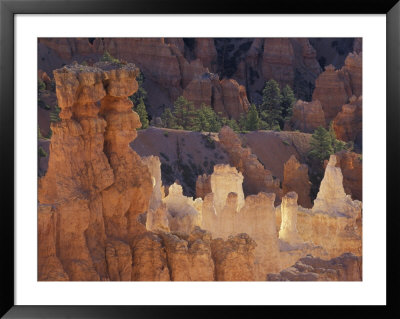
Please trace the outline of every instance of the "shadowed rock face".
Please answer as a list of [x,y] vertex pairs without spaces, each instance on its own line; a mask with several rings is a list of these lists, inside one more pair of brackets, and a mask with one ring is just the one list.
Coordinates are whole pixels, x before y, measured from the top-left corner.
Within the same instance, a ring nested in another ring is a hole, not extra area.
[[361,146],[362,140],[362,98],[361,96],[357,98],[353,96],[348,104],[344,104],[340,112],[336,116],[333,121],[333,128],[335,132],[336,137],[341,140],[347,142],[352,141],[359,146]]
[[269,274],[267,280],[272,281],[362,281],[362,258],[349,253],[348,253],[329,260],[325,260],[308,256],[302,258],[293,265],[277,274]]
[[252,154],[250,148],[242,148],[240,139],[232,129],[226,126],[220,130],[219,137],[220,143],[224,149],[229,154],[230,164],[235,167],[236,167],[238,171],[242,173],[244,178],[243,187],[245,194],[256,194],[260,192],[272,192],[276,194],[276,202],[279,203],[281,198],[280,180],[274,178],[269,170],[265,169],[263,165],[258,160],[256,156]]
[[320,126],[326,127],[325,116],[322,107],[321,103],[317,100],[310,102],[305,102],[299,99],[295,104],[293,108],[293,114],[290,120],[289,124],[291,129],[311,133]]
[[313,93],[312,100],[320,100],[325,116],[326,122],[330,123],[341,110],[344,104],[348,103],[349,99],[354,95],[358,97],[362,95],[362,52],[360,53],[350,53],[345,60],[345,64],[340,70],[335,70],[335,66],[331,65],[326,66],[324,72],[320,74],[315,83],[315,89]]
[[305,164],[300,164],[293,154],[288,161],[284,165],[284,177],[282,185],[283,195],[291,191],[295,191],[298,195],[298,201],[300,205],[306,208],[311,208],[312,206],[310,195],[311,184],[309,180],[308,173],[308,166]]

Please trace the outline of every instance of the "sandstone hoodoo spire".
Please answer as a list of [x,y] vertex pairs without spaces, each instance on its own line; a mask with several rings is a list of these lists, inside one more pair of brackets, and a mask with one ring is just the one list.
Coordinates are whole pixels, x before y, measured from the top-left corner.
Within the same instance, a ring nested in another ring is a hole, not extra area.
[[331,155],[327,166],[325,170],[325,174],[320,186],[320,189],[316,199],[314,201],[314,205],[312,209],[315,212],[324,212],[324,213],[336,216],[345,216],[351,218],[356,218],[361,212],[361,202],[357,200],[352,201],[351,196],[346,194],[343,187],[343,176],[340,167],[336,166],[337,159],[335,155]]
[[[129,248],[127,242],[132,235],[141,231],[137,219],[137,215],[146,211],[152,189],[151,176],[146,166],[142,164],[140,157],[129,147],[129,143],[136,137],[136,129],[141,125],[137,114],[132,111],[132,104],[128,97],[137,91],[138,85],[135,79],[139,70],[132,64],[122,65],[102,62],[90,67],[73,64],[54,71],[58,104],[61,109],[59,122],[53,123],[51,128],[53,132],[50,149],[49,167],[46,175],[39,180],[39,208],[43,205],[51,205],[51,209],[45,214],[52,214],[57,222],[59,229],[57,236],[49,234],[48,241],[54,241],[56,236],[58,249],[57,255],[70,280],[96,280],[108,278],[105,253],[116,243],[107,239],[112,238],[123,241],[112,249],[122,252]],[[39,209],[38,221],[50,219],[42,213],[44,209]],[[39,279],[48,276],[45,271],[39,274]],[[45,230],[39,228],[39,234]],[[48,257],[39,255],[39,259]]]

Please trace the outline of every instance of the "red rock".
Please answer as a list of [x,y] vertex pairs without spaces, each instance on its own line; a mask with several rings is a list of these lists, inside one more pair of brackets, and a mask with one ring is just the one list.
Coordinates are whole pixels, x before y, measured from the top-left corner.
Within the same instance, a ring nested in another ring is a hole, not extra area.
[[200,198],[204,199],[206,195],[212,192],[211,187],[211,180],[209,175],[203,174],[204,175],[199,175],[196,181],[196,198]]
[[342,72],[338,71],[331,65],[326,67],[324,72],[320,74],[316,81],[316,86],[313,95],[312,100],[320,100],[325,116],[326,122],[329,123],[339,112],[343,104],[347,103],[349,96],[351,90],[348,81]]
[[308,172],[308,166],[305,164],[300,164],[296,158],[293,154],[288,161],[284,165],[284,178],[282,184],[282,188],[283,194],[293,191],[298,194],[298,204],[306,208],[311,208],[312,206],[310,195],[311,182],[309,181]]
[[352,95],[354,95],[358,97],[362,95],[362,51],[359,53],[351,53],[347,56],[345,61],[345,65],[343,69],[348,75],[350,84],[352,91]]
[[362,131],[362,97],[359,97],[357,100],[354,95],[350,100],[350,103],[343,105],[341,110],[333,120],[333,128],[335,132],[337,139],[348,142],[351,141],[357,141],[361,139]]
[[295,130],[297,129],[303,132],[313,133],[316,128],[320,126],[326,127],[324,111],[323,112],[322,106],[319,100],[315,100],[311,102],[306,102],[299,99],[295,104],[293,108],[293,114],[289,122],[291,129]]
[[216,68],[217,56],[217,52],[214,43],[214,39],[212,38],[196,38],[195,47],[194,46],[194,51],[196,58],[200,59],[204,67],[208,68],[210,72],[215,72]]
[[235,80],[229,79],[223,79],[221,82],[222,93],[222,97],[224,105],[224,109],[227,115],[231,118],[238,120],[242,114],[247,112],[250,106],[250,104],[247,98],[245,87],[238,84]]
[[344,189],[347,194],[351,195],[354,200],[356,199],[362,201],[362,162],[361,155],[353,152],[343,151],[336,154],[337,160],[336,166],[340,167],[342,171],[343,175],[343,183]]
[[243,188],[246,195],[257,194],[260,192],[272,192],[276,194],[276,203],[280,202],[282,194],[282,191],[279,186],[281,182],[277,179],[274,179],[270,171],[264,168],[264,166],[258,161],[257,157],[253,154],[249,148],[242,148],[240,139],[232,129],[226,126],[221,129],[219,136],[220,143],[224,150],[228,153],[230,162],[231,165],[237,168],[237,170],[243,174],[244,178]]
[[280,83],[283,88],[286,84],[293,88],[294,74],[294,70],[293,66],[294,62],[294,53],[292,45],[289,38],[265,38],[264,41],[264,49],[262,67],[262,71],[265,82],[270,79],[273,79]]

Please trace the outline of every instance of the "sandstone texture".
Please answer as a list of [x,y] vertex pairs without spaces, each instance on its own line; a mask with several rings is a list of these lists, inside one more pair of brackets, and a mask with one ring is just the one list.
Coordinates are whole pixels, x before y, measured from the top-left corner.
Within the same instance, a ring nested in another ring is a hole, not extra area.
[[326,127],[325,116],[322,106],[319,100],[315,100],[311,102],[306,102],[299,99],[295,104],[293,108],[293,114],[290,120],[289,125],[292,130],[298,130],[309,133],[313,133],[315,129],[319,127],[319,126]]
[[360,96],[357,98],[353,95],[348,104],[344,104],[340,112],[336,116],[333,120],[333,127],[337,139],[348,142],[352,141],[359,145],[361,144],[362,138],[362,97]]
[[257,245],[255,249],[255,275],[257,280],[264,280],[267,273],[272,272],[280,268],[277,230],[275,224],[275,210],[274,206],[275,194],[271,193],[261,193],[244,197],[242,186],[243,176],[236,169],[227,165],[215,166],[215,170],[211,177],[211,186],[212,192],[205,196],[202,213],[202,228],[209,230],[214,237],[220,237],[227,240],[231,236],[243,233],[248,235],[256,241]]
[[360,97],[362,94],[362,52],[360,53],[350,53],[345,60],[345,65],[337,71],[333,65],[326,66],[324,72],[320,74],[315,83],[315,89],[313,93],[312,100],[320,100],[325,116],[326,122],[330,123],[341,110],[342,106],[347,103],[352,96]]
[[350,253],[348,253],[329,260],[325,260],[308,256],[300,259],[292,266],[283,270],[278,274],[268,274],[268,281],[362,281],[362,259]]
[[[61,121],[52,124],[53,135],[51,141],[47,174],[39,180],[38,198],[40,205],[51,205],[57,224],[56,239],[57,255],[70,280],[128,280],[130,273],[124,273],[129,263],[130,249],[127,243],[136,232],[141,232],[136,220],[137,215],[146,211],[152,189],[150,173],[137,154],[129,148],[129,142],[136,137],[136,128],[140,126],[139,118],[131,109],[131,102],[126,98],[138,89],[135,79],[138,69],[133,65],[116,66],[105,63],[100,63],[94,67],[87,67],[73,64],[54,71]],[[39,235],[46,230],[38,229]]]
[[256,156],[252,154],[251,149],[242,147],[240,139],[232,129],[226,126],[221,129],[221,130],[218,136],[220,143],[225,151],[228,153],[231,165],[235,167],[238,171],[242,173],[244,178],[243,188],[246,195],[252,194],[256,194],[260,192],[272,192],[276,194],[276,202],[280,202],[281,195],[280,182],[279,180],[274,178],[270,171],[264,168],[264,167],[258,160]]
[[343,186],[346,194],[351,195],[352,199],[362,201],[362,159],[361,155],[353,152],[346,151],[342,151],[336,154],[337,161],[336,166],[340,167],[343,175]]
[[298,201],[300,205],[306,208],[311,208],[312,206],[310,195],[311,183],[308,176],[308,166],[305,164],[300,164],[293,154],[288,161],[284,165],[284,178],[282,184],[282,188],[283,194],[293,191],[298,194]]

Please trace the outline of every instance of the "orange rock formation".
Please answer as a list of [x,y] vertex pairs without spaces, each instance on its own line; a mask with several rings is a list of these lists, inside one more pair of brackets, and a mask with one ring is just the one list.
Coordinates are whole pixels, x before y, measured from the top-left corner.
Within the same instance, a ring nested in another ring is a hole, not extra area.
[[310,102],[306,102],[299,99],[295,104],[293,108],[293,114],[290,120],[289,124],[291,129],[294,130],[298,129],[303,132],[313,133],[316,128],[320,126],[326,127],[325,116],[321,103],[317,100]]
[[[54,71],[61,122],[51,124],[53,133],[47,174],[39,180],[39,207],[52,204],[50,212],[57,218],[57,255],[66,272],[71,280],[100,280],[115,279],[125,280],[130,276],[127,272],[121,278],[114,275],[125,269],[129,259],[127,242],[141,229],[136,220],[137,215],[146,211],[152,188],[150,174],[138,155],[129,148],[129,142],[136,137],[136,128],[141,126],[138,115],[131,110],[132,104],[127,97],[137,91],[137,84],[135,80],[138,70],[133,64],[119,67],[105,63],[100,63],[93,67],[71,65]],[[118,255],[128,256],[119,260]],[[39,236],[43,232],[39,226]]]
[[229,154],[230,164],[238,169],[238,171],[242,173],[244,177],[244,181],[243,186],[245,194],[256,194],[260,192],[272,192],[276,194],[276,202],[279,204],[282,190],[279,188],[280,182],[278,179],[274,179],[270,171],[267,170],[258,160],[256,156],[252,154],[250,148],[242,148],[240,139],[232,129],[226,126],[220,130],[219,137],[220,143],[224,149]]
[[333,127],[337,138],[343,141],[349,142],[350,141],[357,142],[361,141],[362,129],[362,97],[357,98],[354,96],[352,96],[348,104],[344,104],[341,111],[337,114],[333,121]]
[[284,178],[282,183],[282,187],[283,195],[294,190],[298,195],[298,201],[300,205],[306,208],[311,208],[312,206],[310,195],[311,182],[309,181],[308,172],[308,166],[305,164],[300,164],[296,158],[293,154],[288,161],[284,165]]

